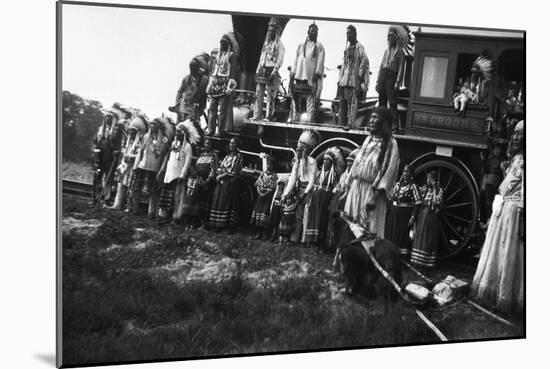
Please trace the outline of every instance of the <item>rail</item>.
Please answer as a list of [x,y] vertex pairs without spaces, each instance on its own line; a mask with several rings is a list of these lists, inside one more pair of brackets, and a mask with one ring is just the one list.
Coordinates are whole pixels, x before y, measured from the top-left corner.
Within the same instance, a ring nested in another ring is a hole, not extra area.
[[[475,308],[486,315],[502,323],[511,327],[514,327],[514,324],[507,320],[495,314],[471,300],[466,298],[465,303]],[[403,264],[426,282],[430,284],[435,284],[434,281],[429,278],[423,274],[407,262],[402,261]]]
[[[376,268],[393,287],[395,289],[405,302],[409,303],[413,308],[418,317],[426,324],[430,330],[432,330],[441,341],[448,341],[447,337],[420,311],[415,307],[399,285],[392,277],[377,261],[369,248],[373,245],[366,241],[360,241],[368,256]],[[355,237],[360,238],[364,235],[364,229],[353,222],[343,213],[340,214],[342,219],[347,223]]]
[[83,197],[90,197],[92,192],[92,184],[90,183],[76,181],[64,179],[62,181],[62,191],[64,194],[68,194]]

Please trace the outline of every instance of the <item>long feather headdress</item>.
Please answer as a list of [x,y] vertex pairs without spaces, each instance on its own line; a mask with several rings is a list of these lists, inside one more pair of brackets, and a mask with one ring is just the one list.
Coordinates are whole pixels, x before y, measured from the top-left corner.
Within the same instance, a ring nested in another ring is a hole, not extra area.
[[302,133],[299,138],[298,142],[303,144],[311,151],[317,144],[320,140],[320,136],[318,132],[310,129],[305,129]]
[[337,174],[340,175],[344,172],[346,168],[346,164],[344,158],[344,154],[341,148],[337,146],[327,149],[324,156],[330,158],[333,162],[334,167]]
[[412,38],[411,32],[408,26],[404,25],[393,25],[389,27],[388,34],[392,34],[396,35],[398,47],[402,49],[406,55],[410,56],[414,56],[414,42]]
[[192,120],[188,119],[183,122],[179,123],[175,128],[184,132],[186,139],[190,144],[194,145],[199,144],[203,136],[202,130],[198,124]]
[[485,80],[489,81],[492,79],[493,67],[491,59],[488,58],[483,56],[479,56],[474,62],[472,66],[472,70],[478,70],[482,75]]

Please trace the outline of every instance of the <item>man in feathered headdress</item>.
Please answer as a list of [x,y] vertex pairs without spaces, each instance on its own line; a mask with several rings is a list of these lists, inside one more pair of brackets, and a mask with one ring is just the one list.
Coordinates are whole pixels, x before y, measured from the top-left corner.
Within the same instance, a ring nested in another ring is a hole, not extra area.
[[193,58],[189,64],[190,74],[184,77],[177,92],[174,106],[169,108],[169,110],[178,114],[178,122],[183,121],[190,118],[198,122],[206,106],[206,90],[208,83],[208,64],[210,58],[208,54],[202,54]]
[[369,87],[370,75],[370,69],[369,60],[362,44],[358,42],[356,29],[353,25],[349,25],[346,32],[347,42],[346,48],[344,51],[344,59],[340,69],[338,84],[338,94],[340,99],[339,122],[340,125],[346,125],[351,128],[355,128],[355,121],[357,110],[357,105],[358,95],[362,89],[365,95]]
[[92,195],[94,203],[103,200],[109,201],[111,197],[111,184],[116,166],[124,133],[124,126],[122,122],[125,113],[113,107],[104,111],[103,121],[99,128],[98,132],[95,136],[93,141],[94,145],[94,162],[95,168],[93,192]]
[[396,26],[390,26],[387,36],[388,46],[384,53],[380,67],[376,85],[376,90],[379,95],[379,106],[387,107],[389,102],[389,107],[392,113],[394,129],[401,129],[397,106],[397,93],[402,82],[404,71],[404,62],[405,58],[404,49],[409,42],[409,34],[407,28],[398,25]]
[[166,221],[171,213],[174,221],[177,222],[181,217],[180,209],[183,198],[183,193],[186,188],[186,184],[193,153],[192,145],[198,144],[201,139],[196,123],[191,120],[187,120],[178,124],[175,131],[175,137],[161,167],[160,171],[165,173],[162,180],[163,186],[160,194],[159,211],[159,215],[162,221]]
[[135,163],[135,160],[141,148],[141,141],[147,130],[147,118],[143,115],[138,115],[132,119],[127,130],[127,138],[121,150],[122,158],[121,163],[118,165],[117,170],[119,177],[119,182],[117,187],[117,191],[114,203],[112,209],[118,210],[122,210],[126,200],[126,196],[129,189]]
[[471,70],[471,75],[469,79],[469,90],[473,93],[471,101],[475,103],[483,104],[486,100],[488,95],[488,90],[487,83],[491,80],[492,72],[492,62],[489,56],[481,55],[474,61]]
[[265,90],[267,89],[267,96],[266,119],[271,120],[274,112],[274,101],[279,88],[280,80],[279,69],[283,63],[285,48],[280,40],[281,30],[281,26],[273,19],[271,19],[268,26],[268,32],[264,43],[262,49],[260,58],[256,72],[256,102],[254,110],[254,119],[258,120],[262,119],[263,103]]
[[305,205],[308,201],[308,196],[312,190],[318,171],[316,160],[309,155],[315,146],[318,144],[319,136],[317,132],[310,130],[305,130],[299,138],[296,150],[297,157],[292,169],[290,177],[282,196],[282,203],[293,189],[296,188],[298,195],[299,202],[296,211],[296,224],[291,239],[292,242],[305,242],[305,235],[304,231],[307,218],[307,213]]
[[207,134],[211,135],[215,133],[217,123],[218,129],[218,134],[226,131],[227,127],[231,128],[233,123],[233,110],[232,95],[234,90],[237,86],[238,64],[238,60],[239,46],[235,34],[230,32],[223,35],[220,41],[220,46],[219,50],[214,56],[212,62],[212,73],[209,80],[206,92],[210,99]]
[[318,82],[323,79],[325,54],[324,46],[317,40],[318,34],[318,26],[313,22],[308,29],[308,35],[305,41],[297,47],[295,60],[291,69],[290,78],[289,89],[293,96],[289,121],[298,121],[300,113],[295,103],[305,96],[306,98],[307,122],[313,122],[316,112],[316,96],[320,93],[318,89]]
[[161,182],[159,176],[162,163],[169,148],[170,142],[174,134],[171,128],[171,123],[166,117],[159,117],[150,122],[148,132],[144,135],[139,153],[135,160],[136,177],[133,187],[133,194],[132,198],[134,214],[138,214],[138,207],[142,196],[148,197],[149,208],[148,213],[148,218],[154,218],[157,208],[159,198],[158,183]]

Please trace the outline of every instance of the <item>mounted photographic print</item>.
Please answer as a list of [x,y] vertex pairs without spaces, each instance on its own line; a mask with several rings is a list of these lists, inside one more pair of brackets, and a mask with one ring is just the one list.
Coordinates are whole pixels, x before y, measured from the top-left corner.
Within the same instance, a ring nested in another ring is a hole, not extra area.
[[65,367],[377,347],[525,337],[525,213],[524,209],[525,147],[525,32],[336,19],[74,2],[58,2],[58,216],[58,364]]

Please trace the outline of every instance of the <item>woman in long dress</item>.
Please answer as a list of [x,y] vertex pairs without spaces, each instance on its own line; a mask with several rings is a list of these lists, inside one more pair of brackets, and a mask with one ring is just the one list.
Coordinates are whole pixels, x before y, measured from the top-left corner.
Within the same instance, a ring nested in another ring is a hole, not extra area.
[[385,238],[393,242],[399,248],[402,255],[406,256],[410,253],[411,245],[411,241],[409,235],[409,230],[415,220],[416,213],[415,211],[421,203],[420,193],[417,186],[413,180],[411,166],[405,165],[401,178],[395,185],[390,195],[390,201],[385,230]]
[[437,181],[437,173],[434,171],[429,171],[426,177],[426,186],[422,187],[420,191],[421,203],[418,216],[415,225],[415,229],[410,261],[411,263],[423,268],[430,268],[435,266],[440,233],[440,211],[443,201],[443,191],[440,187]]
[[235,226],[238,220],[239,194],[239,185],[236,178],[239,174],[242,168],[242,155],[238,148],[238,139],[232,138],[229,144],[229,152],[220,164],[217,173],[216,181],[217,183],[214,191],[211,210],[210,211],[210,226],[215,230],[222,230],[226,231]]
[[[328,225],[328,221],[330,217],[329,208],[333,194],[333,190],[338,183],[339,174],[343,172],[344,162],[343,153],[339,147],[333,147],[326,151],[323,161],[323,166],[321,171],[317,176],[309,202],[309,207],[308,218],[306,223],[305,236],[306,245],[309,246],[313,245],[326,247],[325,243]],[[338,165],[339,169],[335,169]]]
[[203,150],[197,159],[195,169],[196,167],[197,175],[203,180],[204,184],[203,188],[199,194],[199,202],[200,212],[204,227],[208,222],[213,193],[216,186],[216,172],[218,165],[218,154],[213,150],[211,140],[209,137],[205,137],[203,146]]
[[271,235],[270,233],[271,221],[271,207],[275,190],[277,186],[277,174],[273,171],[274,165],[274,157],[269,157],[267,161],[267,170],[261,173],[255,183],[257,194],[256,200],[254,204],[250,222],[250,224],[256,228],[257,232],[253,237],[255,239],[259,239],[268,240]]
[[524,147],[523,120],[516,125],[510,146],[511,162],[506,172],[505,177],[499,188],[499,195],[496,195],[493,204],[493,212],[489,222],[487,233],[476,272],[472,284],[472,295],[487,306],[498,310],[504,313],[522,313],[524,309],[524,259],[525,255],[524,222]]

